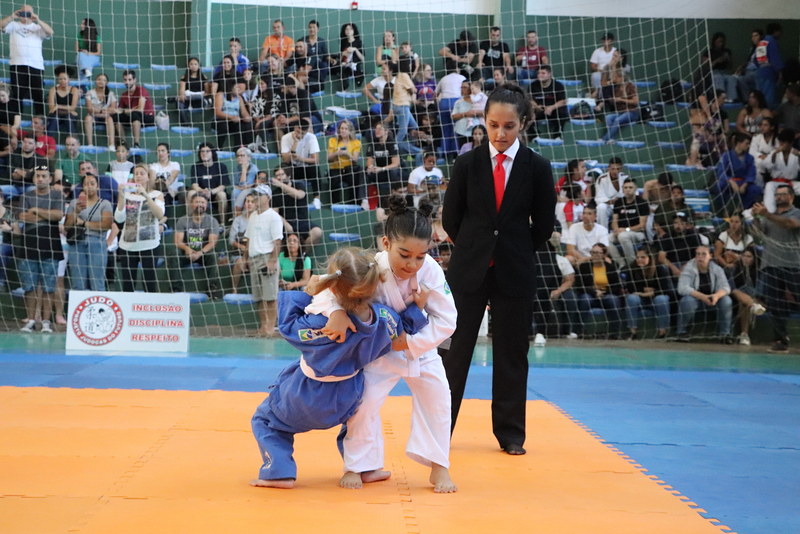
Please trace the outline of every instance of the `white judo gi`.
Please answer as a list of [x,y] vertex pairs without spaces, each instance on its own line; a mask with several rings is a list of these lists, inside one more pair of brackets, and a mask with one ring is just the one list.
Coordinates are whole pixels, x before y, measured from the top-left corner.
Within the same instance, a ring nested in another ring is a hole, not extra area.
[[[384,445],[380,410],[387,396],[401,378],[405,380],[412,394],[411,429],[406,448],[407,456],[428,467],[433,463],[449,468],[451,409],[450,391],[442,361],[437,351],[439,344],[450,337],[455,330],[457,314],[453,298],[442,269],[432,257],[426,256],[424,263],[414,277],[408,280],[397,280],[391,272],[387,251],[375,254],[379,267],[387,273],[387,280],[378,286],[376,301],[400,312],[413,301],[412,294],[423,283],[431,292],[424,310],[429,323],[416,334],[407,336],[408,349],[404,351],[392,351],[364,367],[365,386],[361,404],[354,415],[347,421],[347,432],[343,441],[344,470],[357,473],[381,469],[384,465]],[[329,307],[324,313],[328,315],[334,308]]]

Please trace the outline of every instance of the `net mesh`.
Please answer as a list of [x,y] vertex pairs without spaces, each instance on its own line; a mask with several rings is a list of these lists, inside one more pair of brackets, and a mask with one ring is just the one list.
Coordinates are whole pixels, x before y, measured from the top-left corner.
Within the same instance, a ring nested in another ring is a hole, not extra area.
[[[536,63],[548,65],[568,104],[552,115],[540,115],[527,130],[524,142],[551,161],[556,181],[577,165],[578,173],[559,188],[560,237],[553,240],[553,254],[542,252],[541,288],[532,333],[553,336],[627,334],[634,325],[642,338],[667,332],[700,336],[747,331],[766,287],[747,278],[751,272],[734,249],[750,242],[747,216],[743,238],[738,237],[739,220],[718,244],[742,202],[713,188],[715,164],[729,148],[722,123],[735,121],[741,106],[730,93],[714,100],[720,79],[701,70],[712,31],[739,32],[729,43],[739,64],[748,59],[750,23],[681,19],[566,17],[504,12],[496,17],[473,5],[447,3],[433,6],[414,0],[392,9],[368,10],[355,1],[336,10],[322,2],[273,6],[208,2],[73,2],[39,4],[35,12],[55,33],[43,42],[44,73],[42,97],[7,86],[12,102],[19,99],[20,135],[5,135],[3,144],[25,150],[22,131],[34,137],[37,155],[60,181],[55,187],[65,194],[64,212],[74,197],[80,201],[80,162],[88,160],[100,179],[100,196],[112,200],[113,229],[101,251],[66,244],[66,231],[87,212],[78,204],[77,213],[61,221],[61,243],[69,258],[58,267],[51,314],[21,298],[30,287],[21,260],[42,242],[25,236],[40,222],[21,215],[32,206],[23,193],[34,184],[32,159],[7,156],[2,171],[6,227],[2,243],[4,284],[2,325],[15,330],[26,320],[63,316],[65,291],[78,287],[192,292],[192,331],[209,335],[245,335],[261,329],[252,293],[252,265],[243,255],[247,214],[256,207],[255,185],[263,178],[300,242],[300,262],[288,258],[283,273],[289,286],[309,266],[314,273],[333,250],[344,245],[376,247],[388,194],[395,192],[439,206],[453,161],[464,142],[479,142],[467,133],[481,120],[459,120],[458,93],[435,100],[436,87],[447,74],[446,48],[468,32],[474,40],[453,51],[474,53],[474,58],[455,61],[455,70],[480,83],[469,101],[479,107],[498,66],[525,88],[537,87]],[[754,288],[751,296],[734,297],[727,327],[706,314],[680,320],[677,274],[699,243],[709,243],[713,257]],[[418,74],[408,129],[399,112],[387,117],[391,106],[379,62]],[[580,226],[596,202],[598,223],[611,231],[607,275],[598,275],[581,256],[590,257],[596,234],[569,230]],[[627,176],[646,197],[640,222],[628,207],[614,216],[613,199]],[[644,245],[671,287],[655,287],[650,271],[643,282],[634,272],[636,251]],[[143,184],[164,199],[163,210],[151,211],[128,173],[140,162],[151,172]],[[613,34],[612,64],[595,84],[589,58]],[[11,64],[11,36],[3,36],[0,75],[5,83],[23,79]],[[124,95],[131,77],[149,96],[141,113],[112,113],[140,99]],[[444,231],[437,225],[432,253],[446,265],[449,249]],[[72,271],[81,253],[90,265],[107,265],[102,281],[90,270]],[[710,96],[705,115],[691,111],[698,85]],[[499,41],[508,45],[508,64],[490,41],[495,24],[503,29]],[[795,249],[796,245],[757,235],[755,243]],[[390,133],[386,145],[374,140],[378,122]],[[281,165],[291,181],[284,185],[273,182]],[[231,53],[236,73],[218,73]],[[202,223],[195,204],[201,204],[213,221]],[[199,74],[189,74],[187,58],[196,58]],[[97,92],[96,78],[106,75],[106,91]],[[63,72],[69,77],[64,90],[54,88]],[[613,98],[632,99],[630,106],[608,104]],[[97,39],[80,31],[85,26],[96,26]],[[309,22],[316,21],[317,39],[309,35]],[[574,286],[561,285],[575,269]],[[434,154],[427,168],[422,160],[427,151]],[[554,253],[574,261],[570,269]],[[65,106],[52,118],[53,103]],[[117,204],[118,194],[134,200]],[[202,260],[191,254],[203,247]],[[208,233],[219,236],[210,246]]]

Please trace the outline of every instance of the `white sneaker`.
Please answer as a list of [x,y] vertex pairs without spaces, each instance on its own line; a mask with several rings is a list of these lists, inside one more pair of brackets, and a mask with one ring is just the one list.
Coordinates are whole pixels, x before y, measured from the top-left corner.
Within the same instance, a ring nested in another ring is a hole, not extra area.
[[572,339],[570,340],[578,339],[578,334],[574,332],[570,332],[566,337],[566,339]]
[[114,152],[116,151],[116,147],[113,145],[109,145],[108,147],[108,151],[110,152]]
[[49,320],[43,320],[41,324],[41,333],[53,333],[53,331],[51,327],[51,324]]
[[739,336],[739,344],[745,346],[749,346],[751,345],[751,341],[749,335],[746,333],[741,333]]
[[766,309],[762,304],[758,303],[754,303],[751,307],[751,313],[756,316],[760,316],[764,314],[766,311]]
[[320,210],[322,206],[321,201],[319,197],[315,197],[313,201],[312,202],[314,209],[319,210]]
[[20,328],[20,331],[27,333],[29,333],[33,332],[35,328],[36,322],[35,320],[29,320],[24,326]]
[[546,345],[546,339],[541,333],[537,333],[535,336],[533,345],[541,347]]
[[370,205],[368,200],[367,199],[363,199],[360,204],[361,208],[365,211],[369,211],[370,209]]

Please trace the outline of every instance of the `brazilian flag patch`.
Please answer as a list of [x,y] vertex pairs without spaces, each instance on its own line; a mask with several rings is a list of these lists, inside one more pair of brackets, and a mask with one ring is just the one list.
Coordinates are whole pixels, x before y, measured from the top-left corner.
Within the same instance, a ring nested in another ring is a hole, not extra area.
[[320,338],[321,337],[325,337],[321,330],[317,329],[299,329],[298,332],[298,336],[301,341],[305,342]]
[[451,290],[448,283],[445,280],[444,287],[444,291],[446,295],[450,295],[451,294]]

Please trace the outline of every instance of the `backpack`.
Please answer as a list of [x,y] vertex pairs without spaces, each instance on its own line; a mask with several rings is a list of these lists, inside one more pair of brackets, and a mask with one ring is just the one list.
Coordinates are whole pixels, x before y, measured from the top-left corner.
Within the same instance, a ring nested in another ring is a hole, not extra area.
[[670,80],[666,80],[661,84],[660,89],[661,99],[664,103],[671,104],[684,101],[684,91],[681,82],[678,80],[672,79]]
[[584,101],[582,101],[575,104],[570,108],[569,113],[570,118],[577,119],[590,119],[594,117],[594,113],[590,104]]

